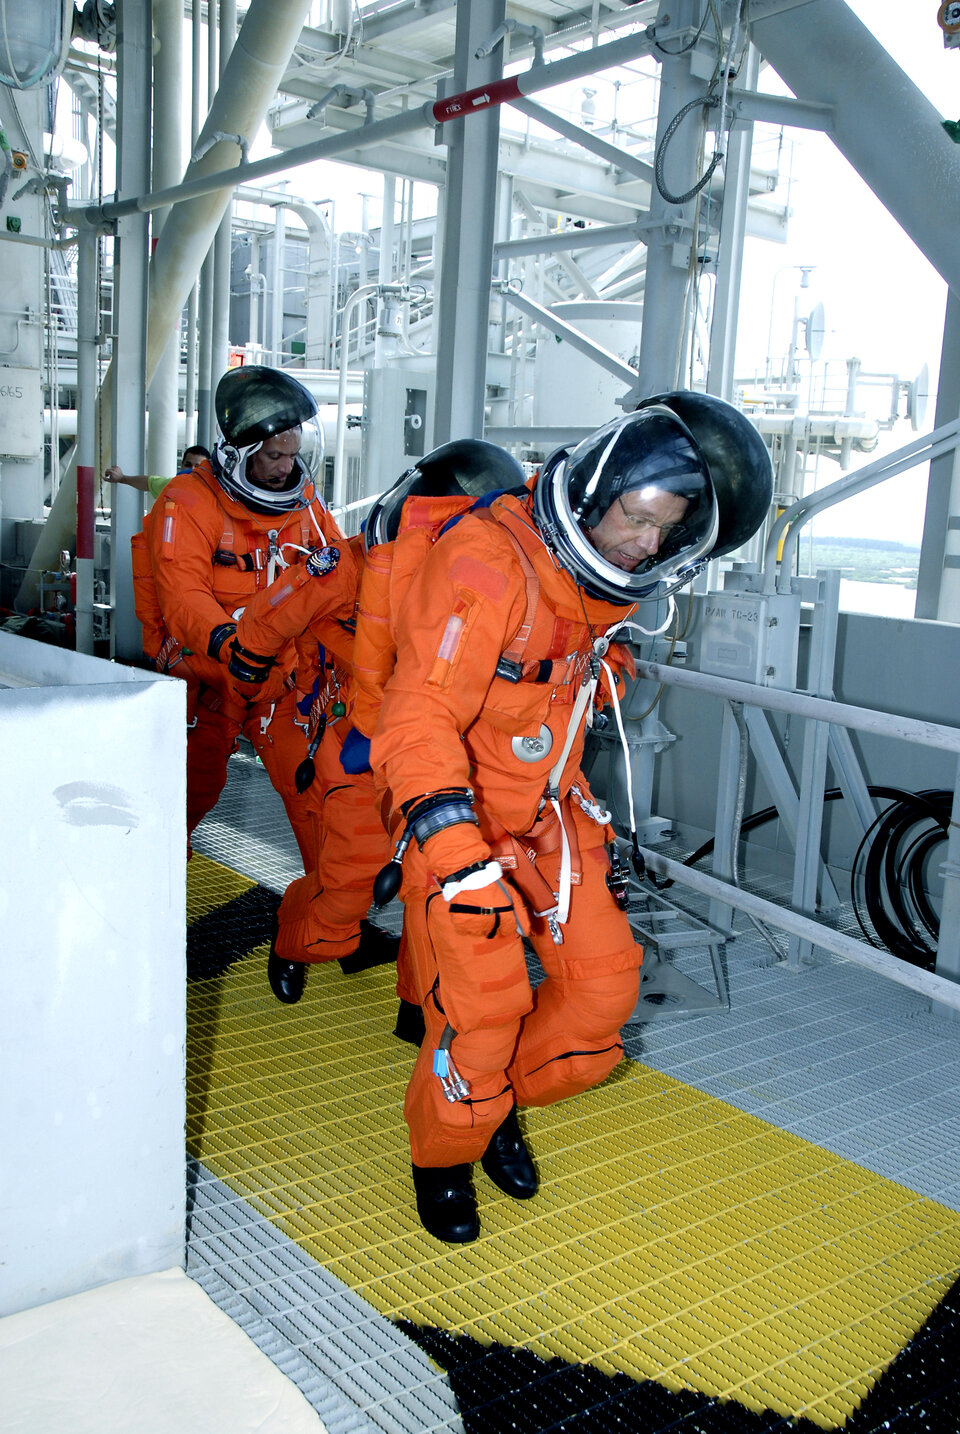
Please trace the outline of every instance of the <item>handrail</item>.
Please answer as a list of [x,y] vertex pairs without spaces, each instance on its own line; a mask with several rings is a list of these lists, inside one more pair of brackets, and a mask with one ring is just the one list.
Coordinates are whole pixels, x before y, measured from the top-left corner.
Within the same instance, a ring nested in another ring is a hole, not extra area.
[[661,684],[691,688],[747,705],[759,706],[852,728],[856,730],[908,740],[960,755],[960,728],[884,712],[786,690],[777,689],[670,666],[638,660],[636,664],[637,674]]
[[[815,514],[848,498],[856,495],[920,463],[932,460],[956,447],[960,441],[960,419],[947,423],[828,485],[799,499],[780,514],[772,526],[766,542],[763,565],[765,592],[788,591],[793,572],[793,558],[800,528]],[[778,551],[782,538],[783,546],[778,563]]]
[[[910,741],[950,753],[957,759],[951,814],[946,836],[946,854],[942,869],[944,885],[937,950],[937,978],[960,984],[960,728],[807,695],[640,660],[636,664],[637,675],[666,686],[675,686],[704,692],[735,703],[766,708],[873,734]],[[767,918],[790,932],[863,965],[870,966],[927,995],[930,973],[906,963],[895,962],[893,967],[876,961],[877,949],[845,937],[840,952],[833,932],[813,921],[813,931],[798,929],[797,921],[810,922],[810,918],[767,902]],[[730,906],[751,909],[740,887],[710,878],[717,885],[708,892]],[[687,866],[676,864],[672,877],[695,889],[705,890],[703,873],[694,874]],[[946,1002],[960,1010],[960,999]]]
[[889,954],[790,909],[778,905],[702,872],[698,872],[653,850],[640,847],[646,866],[651,872],[688,886],[701,894],[733,906],[766,923],[779,926],[787,932],[877,973],[960,1012],[960,984],[948,978],[911,965]]

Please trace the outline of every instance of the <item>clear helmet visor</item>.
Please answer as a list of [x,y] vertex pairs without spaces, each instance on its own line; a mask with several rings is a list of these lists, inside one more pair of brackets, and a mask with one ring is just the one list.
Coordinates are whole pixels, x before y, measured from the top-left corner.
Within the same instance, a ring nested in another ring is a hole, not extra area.
[[693,578],[709,554],[717,537],[718,519],[716,499],[705,460],[687,428],[666,410],[648,410],[641,419],[635,414],[607,425],[569,452],[557,453],[544,467],[534,491],[535,512],[543,532],[561,562],[586,592],[621,605],[666,596]]
[[231,446],[220,433],[214,452],[214,469],[221,484],[229,494],[256,511],[269,514],[295,511],[309,501],[313,488],[321,492],[324,449],[323,431],[316,414],[296,427],[242,447]]

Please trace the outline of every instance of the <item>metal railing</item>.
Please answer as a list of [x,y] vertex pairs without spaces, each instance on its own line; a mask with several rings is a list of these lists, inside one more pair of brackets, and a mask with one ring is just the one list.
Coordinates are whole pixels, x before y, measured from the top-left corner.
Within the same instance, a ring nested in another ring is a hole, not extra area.
[[644,858],[653,871],[734,908],[745,911],[809,943],[843,957],[960,1012],[960,728],[906,717],[786,690],[780,690],[642,660],[637,662],[637,675],[656,683],[697,691],[732,702],[795,715],[811,721],[908,741],[950,753],[956,760],[957,768],[943,873],[944,885],[935,973],[928,972],[824,925],[807,915],[752,895],[735,885],[703,874],[643,847]]

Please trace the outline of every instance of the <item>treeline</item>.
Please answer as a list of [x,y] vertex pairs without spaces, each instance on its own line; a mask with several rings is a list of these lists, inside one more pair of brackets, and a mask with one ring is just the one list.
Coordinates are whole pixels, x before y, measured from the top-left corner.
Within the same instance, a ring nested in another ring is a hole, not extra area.
[[835,548],[847,548],[867,550],[884,550],[919,555],[920,547],[885,539],[880,539],[845,537],[825,537],[815,536],[813,540],[815,546],[829,546]]

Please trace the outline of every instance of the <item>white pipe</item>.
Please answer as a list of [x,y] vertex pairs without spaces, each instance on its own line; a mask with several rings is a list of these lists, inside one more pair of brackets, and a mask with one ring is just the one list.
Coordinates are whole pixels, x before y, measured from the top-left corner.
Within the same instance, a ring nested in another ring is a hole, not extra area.
[[333,482],[332,507],[342,509],[345,493],[344,450],[346,430],[345,413],[347,378],[347,366],[349,355],[349,323],[354,309],[378,290],[378,284],[368,284],[357,289],[349,297],[344,305],[341,316],[338,409],[341,418],[338,423]]
[[[319,404],[318,417],[323,432],[325,451],[330,452],[337,443],[338,411],[337,404]],[[78,435],[78,410],[61,409],[55,411],[60,435],[66,439]],[[188,423],[186,413],[180,412],[177,419],[177,443],[179,452],[192,440],[192,421]],[[360,429],[356,427],[348,427],[344,438],[345,452],[349,457],[359,456],[361,449]],[[359,393],[354,401],[348,392],[346,407],[348,417],[359,417],[362,412]],[[52,418],[50,409],[44,409],[44,432],[48,437],[52,430]],[[299,371],[288,370],[299,378]]]

